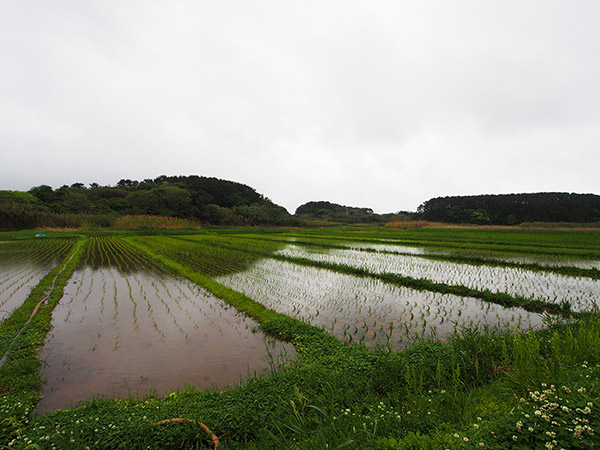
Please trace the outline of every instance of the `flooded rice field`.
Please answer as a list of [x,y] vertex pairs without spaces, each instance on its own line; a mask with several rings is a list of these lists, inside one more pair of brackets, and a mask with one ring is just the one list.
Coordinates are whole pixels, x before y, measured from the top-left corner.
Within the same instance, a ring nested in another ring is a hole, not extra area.
[[293,357],[293,347],[266,338],[254,322],[192,283],[166,274],[138,252],[117,239],[92,239],[83,258],[81,267],[74,274],[53,314],[52,329],[40,354],[43,363],[42,376],[46,381],[37,413],[68,407],[100,394],[113,397],[143,396],[153,391],[160,396],[191,383],[197,386],[221,388],[238,383],[252,374],[267,370],[278,363],[277,359]]
[[[294,357],[294,347],[265,337],[258,324],[189,280],[166,272],[133,244],[185,266],[188,271],[201,273],[275,311],[317,326],[346,342],[376,348],[381,345],[397,350],[424,336],[442,340],[466,327],[496,327],[525,330],[544,326],[544,316],[518,308],[507,308],[482,300],[391,285],[371,277],[359,277],[268,257],[282,255],[358,267],[373,274],[392,273],[454,285],[552,302],[569,301],[576,312],[590,308],[600,295],[600,281],[517,267],[465,264],[427,258],[442,251],[401,245],[331,241],[332,248],[324,241],[311,245],[300,238],[295,242],[254,238],[203,235],[199,236],[136,236],[128,242],[115,237],[93,237],[88,240],[80,262],[52,315],[52,328],[39,355],[42,362],[41,376],[46,380],[37,413],[67,408],[98,395],[113,397],[161,395],[190,385],[217,389],[235,385],[254,374],[269,370]],[[9,311],[20,305],[33,287],[72,250],[75,239],[50,239],[0,243],[0,311]],[[460,254],[450,249],[444,255]]]
[[427,246],[395,244],[388,241],[384,243],[353,241],[342,239],[333,240],[329,239],[316,239],[304,237],[278,237],[279,241],[302,246],[307,243],[311,244],[304,247],[307,252],[314,246],[335,248],[343,247],[356,250],[363,250],[387,253],[397,253],[402,255],[435,256],[478,258],[483,260],[488,259],[496,261],[503,261],[520,264],[537,264],[541,266],[556,267],[573,267],[585,269],[600,269],[600,259],[574,259],[573,257],[544,254],[537,255],[531,254],[526,255],[522,254],[508,253],[501,251],[493,251],[489,249],[471,249],[448,247],[443,247],[443,243],[439,243],[440,247],[434,246]]
[[6,318],[27,299],[32,288],[36,286],[51,270],[55,268],[71,249],[75,241],[71,239],[28,239],[30,240],[2,242],[0,246],[0,322]]
[[501,267],[464,264],[441,261],[406,255],[397,255],[386,253],[370,253],[354,250],[305,248],[300,246],[291,245],[277,253],[287,256],[304,258],[331,263],[342,264],[364,269],[374,273],[392,273],[415,278],[421,278],[452,285],[463,285],[474,289],[501,292],[533,299],[558,303],[566,300],[571,303],[573,310],[580,311],[592,308],[600,296],[600,281],[582,277],[571,277],[549,272],[536,272],[520,268]]
[[592,259],[574,259],[566,257],[551,257],[547,255],[531,255],[525,256],[521,255],[517,256],[498,253],[494,253],[479,251],[464,251],[452,249],[440,249],[424,247],[412,247],[400,245],[357,243],[348,243],[343,245],[349,249],[368,250],[373,250],[379,252],[397,253],[406,255],[439,256],[477,258],[484,260],[501,261],[520,264],[537,264],[541,266],[554,267],[573,267],[585,269],[600,269],[600,260]]
[[388,342],[388,336],[393,349],[400,349],[416,337],[425,335],[442,339],[465,326],[508,326],[526,329],[540,325],[544,317],[518,308],[506,308],[476,299],[416,290],[390,285],[375,279],[361,278],[321,269],[268,259],[256,263],[249,270],[219,277],[217,281],[237,291],[242,292],[266,307],[321,327],[344,341],[364,344],[372,348]]

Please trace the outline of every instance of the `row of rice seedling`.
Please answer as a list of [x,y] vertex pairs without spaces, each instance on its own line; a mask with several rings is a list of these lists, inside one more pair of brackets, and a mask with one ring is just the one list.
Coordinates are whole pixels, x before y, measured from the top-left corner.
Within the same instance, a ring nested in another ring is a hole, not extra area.
[[594,307],[600,294],[600,281],[587,278],[565,276],[546,272],[536,272],[515,268],[470,265],[453,263],[403,255],[395,255],[335,249],[317,251],[291,245],[277,253],[287,257],[307,259],[315,261],[347,265],[365,270],[375,274],[389,273],[434,281],[451,285],[459,285],[482,291],[498,292],[557,304],[568,302],[574,311],[588,310]]
[[19,268],[35,266],[55,266],[57,261],[68,252],[74,242],[69,239],[54,239],[52,240],[38,240],[18,241],[0,246],[0,282],[4,281],[9,278],[15,272],[15,268]]
[[520,255],[516,256],[511,253],[500,252],[496,253],[482,250],[476,251],[466,251],[437,248],[437,249],[422,247],[410,247],[401,245],[360,243],[348,242],[341,245],[351,249],[369,250],[410,255],[420,255],[433,257],[440,256],[458,258],[479,260],[483,262],[502,262],[532,265],[548,266],[548,268],[561,267],[572,267],[584,269],[600,269],[600,260],[596,259],[578,259],[559,257],[553,257],[549,255]]
[[318,246],[328,248],[344,248],[367,251],[408,255],[418,255],[435,259],[448,260],[452,262],[462,262],[495,265],[506,265],[511,266],[524,265],[526,269],[555,271],[566,274],[600,278],[600,259],[579,259],[560,257],[552,254],[536,255],[520,253],[493,252],[488,249],[484,250],[465,250],[449,248],[439,248],[419,246],[409,246],[391,242],[383,243],[377,243],[358,241],[322,239],[297,236],[279,236],[243,235],[243,239],[255,239],[306,246]]
[[[502,255],[489,255],[484,253],[474,254],[483,258],[491,259],[495,259],[522,264],[536,264],[551,267],[574,267],[584,269],[593,269],[600,270],[600,260],[596,259],[581,259],[565,258],[546,256],[528,256]],[[472,252],[469,256],[473,255]]]
[[7,318],[15,308],[19,307],[27,297],[31,289],[38,284],[40,280],[58,264],[71,249],[75,241],[71,239],[55,239],[41,240],[30,240],[7,242],[0,245],[0,320]]
[[600,247],[598,243],[598,233],[531,232],[516,229],[508,232],[477,230],[463,230],[454,228],[448,229],[390,232],[369,231],[361,230],[356,232],[335,230],[318,230],[309,232],[305,230],[282,233],[275,236],[262,234],[261,237],[279,239],[283,236],[313,241],[318,240],[325,240],[342,244],[348,242],[357,242],[370,244],[424,248],[434,251],[478,252],[499,254],[511,254],[516,257],[522,255],[579,260],[600,260]]
[[[364,342],[372,346],[379,342],[387,343],[388,336],[396,329],[393,341],[394,346],[404,345],[413,337],[425,334],[442,337],[466,325],[511,325],[526,327],[540,323],[541,316],[518,309],[506,309],[496,305],[474,299],[430,292],[420,292],[410,289],[389,285],[378,280],[345,275],[326,270],[267,259],[258,260],[246,271],[234,271],[216,278],[219,283],[244,294],[271,309],[325,328],[333,334],[350,342]],[[226,244],[261,254],[267,254],[260,241],[239,239],[227,236],[208,239],[178,238],[180,253],[165,253],[170,257],[196,271],[202,266],[194,264],[197,258],[210,258],[210,248],[216,244]],[[239,252],[231,248],[219,247],[219,254],[227,253],[232,261]],[[210,261],[205,261],[204,266],[210,265]],[[153,245],[152,241],[147,239],[148,245]]]
[[541,324],[542,316],[519,308],[504,308],[488,302],[446,294],[417,291],[384,283],[378,280],[345,275],[322,269],[269,259],[264,259],[246,271],[217,277],[217,281],[262,303],[269,308],[321,327],[338,337],[349,342],[363,342],[370,346],[390,343],[395,348],[406,345],[411,339],[424,335],[440,339],[467,326],[512,326],[524,329]]
[[212,276],[216,276],[246,269],[259,257],[251,253],[229,249],[225,249],[205,244],[203,239],[195,240],[193,245],[186,240],[179,239],[168,237],[140,237],[135,239],[150,246],[160,254],[176,261],[184,261],[187,266],[198,272],[204,273]]
[[[279,252],[271,253],[262,249],[262,241],[254,240],[249,240],[252,244],[243,244],[248,251],[264,257],[272,257],[276,259],[290,261],[298,264],[319,267],[337,272],[366,277],[373,277],[386,282],[419,290],[427,290],[447,294],[472,297],[499,304],[506,307],[522,307],[532,311],[540,312],[545,311],[552,311],[565,314],[571,312],[571,304],[567,302],[554,303],[547,301],[512,295],[504,292],[493,292],[489,290],[481,290],[460,284],[450,284],[442,283],[423,278],[412,277],[389,272],[379,273],[371,272],[364,268],[350,265],[315,259],[287,256]],[[207,245],[236,250],[239,248],[240,238],[228,237],[206,240]],[[323,248],[304,245],[303,250],[319,255],[324,252]]]
[[191,382],[198,386],[223,386],[237,383],[252,373],[269,367],[267,347],[277,356],[283,349],[283,345],[265,340],[263,333],[255,333],[257,324],[190,282],[167,274],[144,255],[117,238],[91,238],[82,260],[83,264],[73,275],[69,288],[55,310],[52,319],[53,328],[40,355],[44,362],[42,376],[48,380],[43,390],[43,399],[38,408],[38,413],[66,407],[99,394],[114,396],[141,395],[153,390],[160,394]]
[[89,264],[92,269],[116,266],[121,273],[128,273],[138,271],[149,271],[161,274],[165,272],[153,263],[146,255],[136,251],[117,238],[111,237],[103,237],[99,238],[91,238],[91,244],[96,246],[96,249],[90,252],[97,257],[91,258]]
[[278,242],[287,244],[306,245],[334,248],[339,247],[343,248],[362,249],[381,251],[390,251],[407,254],[423,255],[431,251],[424,247],[412,246],[391,243],[383,244],[371,242],[357,241],[342,239],[335,239],[308,237],[300,235],[296,236],[281,235],[271,236],[247,234],[245,235],[236,235],[229,237],[247,240],[261,240],[274,243]]

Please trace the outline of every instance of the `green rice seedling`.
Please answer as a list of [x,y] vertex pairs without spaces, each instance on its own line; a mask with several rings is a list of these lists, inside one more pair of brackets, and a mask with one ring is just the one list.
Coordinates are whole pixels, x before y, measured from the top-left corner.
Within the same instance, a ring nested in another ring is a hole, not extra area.
[[[251,270],[217,278],[219,282],[259,300],[265,305],[280,312],[292,315],[331,330],[345,340],[348,334],[359,336],[359,329],[365,336],[366,345],[375,347],[376,343],[367,329],[367,318],[373,323],[373,327],[383,334],[390,317],[395,317],[394,326],[408,327],[412,333],[418,329],[422,335],[432,327],[439,333],[440,338],[453,331],[452,324],[445,325],[449,318],[457,319],[464,324],[474,323],[483,324],[493,319],[491,308],[502,317],[496,323],[503,326],[506,319],[515,323],[520,322],[523,327],[531,326],[531,318],[541,323],[541,318],[528,314],[521,310],[519,314],[484,302],[461,298],[449,298],[436,294],[417,294],[413,291],[396,288],[378,281],[365,283],[363,279],[322,270],[275,261],[266,260],[256,264]],[[334,317],[346,324],[338,330],[330,325]],[[412,299],[399,304],[397,298]],[[522,315],[527,315],[530,319],[520,320]],[[474,313],[473,308],[476,303],[478,312]],[[444,306],[446,313],[440,313]],[[348,330],[350,323],[354,328]],[[369,302],[368,308],[363,304]],[[415,323],[416,316],[420,322]]]
[[[583,311],[593,306],[595,299],[600,293],[600,281],[587,278],[579,278],[560,275],[553,273],[537,272],[501,267],[475,266],[467,264],[460,264],[429,260],[425,258],[368,253],[349,250],[331,250],[319,253],[309,252],[299,246],[289,246],[276,254],[297,260],[305,260],[352,267],[374,274],[393,274],[457,286],[464,286],[469,289],[499,293],[541,301],[547,301],[558,296],[564,301],[569,301],[577,311]],[[578,304],[574,303],[577,298]]]

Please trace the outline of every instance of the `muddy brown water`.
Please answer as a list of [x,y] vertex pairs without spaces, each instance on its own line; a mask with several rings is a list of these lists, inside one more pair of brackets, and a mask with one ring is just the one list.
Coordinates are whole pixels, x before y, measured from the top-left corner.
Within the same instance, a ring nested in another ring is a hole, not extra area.
[[293,356],[293,346],[268,339],[259,329],[256,323],[190,282],[162,274],[140,263],[136,271],[131,264],[126,272],[97,258],[88,258],[86,264],[75,272],[53,314],[52,329],[40,354],[42,365],[41,375],[46,381],[36,413],[40,414],[57,409],[69,408],[98,395],[123,398],[128,396],[143,397],[153,392],[161,396],[190,384],[204,388],[222,388],[236,384],[254,374],[267,371]]

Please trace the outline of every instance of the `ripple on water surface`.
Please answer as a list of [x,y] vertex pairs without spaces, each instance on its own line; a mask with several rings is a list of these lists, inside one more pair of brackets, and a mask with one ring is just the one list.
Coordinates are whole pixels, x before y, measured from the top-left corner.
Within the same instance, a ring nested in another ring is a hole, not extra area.
[[154,272],[139,270],[125,274],[115,267],[92,267],[88,265],[76,271],[53,315],[52,328],[40,355],[43,362],[42,377],[47,380],[42,392],[43,398],[37,409],[38,414],[59,408],[64,409],[97,395],[125,397],[129,395],[140,396],[153,391],[161,395],[191,383],[197,386],[221,388],[238,383],[252,374],[268,369],[272,363],[269,359],[267,349],[278,358],[289,358],[293,356],[293,347],[267,339],[263,333],[257,330],[257,323],[243,315],[192,283]]

